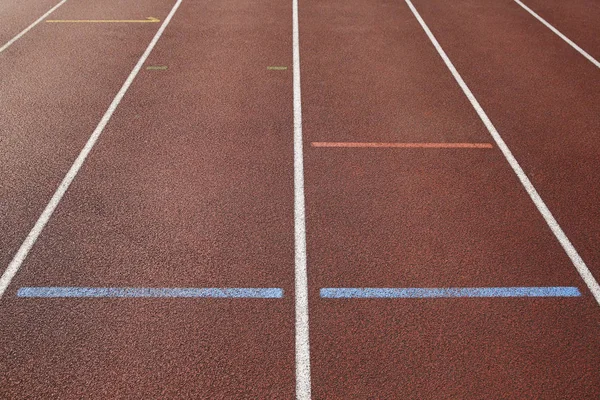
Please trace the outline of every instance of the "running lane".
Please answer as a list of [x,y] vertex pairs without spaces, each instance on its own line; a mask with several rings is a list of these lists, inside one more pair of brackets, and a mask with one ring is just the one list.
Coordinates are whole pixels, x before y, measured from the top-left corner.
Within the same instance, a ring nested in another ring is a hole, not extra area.
[[544,0],[524,0],[524,4],[574,42],[597,60],[600,60],[600,35],[598,35],[598,27],[600,23],[600,3],[593,0],[575,0],[566,2],[558,0],[542,1]]
[[[429,2],[416,0],[415,5],[487,113],[555,217],[596,278],[600,278],[600,253],[597,248],[600,241],[600,171],[597,167],[600,163],[600,70],[513,1],[481,1],[461,0],[452,4],[437,0]],[[594,45],[587,45],[589,52],[595,50]],[[600,18],[596,18],[594,26],[600,25]],[[587,35],[598,38],[593,30]],[[589,17],[595,16],[592,9]]]
[[[53,24],[42,22],[0,55],[2,114],[0,121],[0,170],[0,264],[5,268],[12,258],[117,92],[156,31],[159,24]],[[149,15],[162,19],[173,5],[155,0],[140,4],[127,0],[104,0],[95,2],[67,2],[51,15],[56,19],[144,19]]]
[[4,1],[0,3],[0,48],[8,42],[55,6],[60,3],[60,0],[24,0],[22,1]]
[[[404,1],[336,1],[300,3],[300,30],[307,217],[313,393],[315,398],[513,398],[562,397],[593,398],[598,391],[600,309],[499,150],[497,149],[488,133]],[[320,288],[430,288],[515,287],[577,286],[583,296],[571,298],[470,298],[342,299],[320,298]],[[410,143],[405,147],[327,147],[346,143],[381,143]],[[440,143],[480,144],[446,149]]]
[[[2,368],[1,397],[128,398],[294,398],[294,277],[292,80],[290,70],[267,67],[291,67],[291,3],[249,0],[232,2],[183,2],[165,31],[0,303]],[[256,299],[172,298],[18,298],[18,288],[39,286],[171,288],[283,288],[283,298]]]

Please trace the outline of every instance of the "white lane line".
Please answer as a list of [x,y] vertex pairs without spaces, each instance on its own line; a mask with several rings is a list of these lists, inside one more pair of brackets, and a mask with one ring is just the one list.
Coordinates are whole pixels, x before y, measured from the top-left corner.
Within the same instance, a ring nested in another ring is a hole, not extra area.
[[0,298],[4,293],[19,269],[61,200],[67,190],[79,171],[125,94],[164,31],[182,1],[178,0],[157,32],[106,111],[102,118],[55,192],[33,227],[27,236],[14,257],[3,274],[0,278]]
[[457,82],[470,102],[503,154],[548,225],[597,301],[600,305],[600,286],[577,251],[561,228],[525,173],[500,135],[483,109],[458,72],[410,0],[404,0],[407,4]]
[[0,54],[29,31],[46,18],[53,12],[68,0],[62,0],[34,22],[18,34],[1,47],[0,48]]
[[306,239],[303,152],[301,97],[300,68],[299,24],[298,19],[298,0],[292,0],[293,4],[293,96],[294,118],[294,211],[295,233],[295,346],[296,368],[296,400],[309,400],[311,396],[311,384],[310,361],[308,291]]
[[528,7],[519,0],[513,0],[529,13],[538,20],[577,51],[591,62],[597,67],[600,68],[600,62],[595,59],[589,54],[563,34]]

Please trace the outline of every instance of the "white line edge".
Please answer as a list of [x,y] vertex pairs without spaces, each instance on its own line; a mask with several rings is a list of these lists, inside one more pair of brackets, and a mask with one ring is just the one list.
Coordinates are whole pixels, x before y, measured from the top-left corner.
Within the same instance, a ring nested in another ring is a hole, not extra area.
[[513,0],[530,14],[537,19],[543,24],[577,51],[591,62],[597,67],[600,68],[600,62],[595,59],[589,54],[580,47],[559,31],[553,26],[524,4],[519,0]]
[[309,337],[308,285],[305,216],[304,172],[303,161],[303,145],[301,99],[299,30],[298,9],[298,0],[292,0],[293,6],[293,97],[294,125],[294,216],[295,238],[295,347],[296,369],[296,400],[309,400],[311,396],[310,352]]
[[131,84],[137,75],[178,8],[182,0],[177,1],[151,41],[115,97],[90,137],[58,187],[33,227],[29,233],[6,269],[0,278],[0,299],[14,277],[44,228],[85,161]]
[[532,200],[575,267],[596,300],[600,305],[600,286],[585,263],[560,226],[544,202],[500,135],[485,112],[448,57],[410,0],[405,1],[448,68],[459,85],[498,146]]
[[14,37],[1,47],[0,48],[0,54],[23,36],[30,30],[36,26],[37,24],[41,22],[46,18],[53,12],[66,2],[68,0],[62,0],[30,25]]

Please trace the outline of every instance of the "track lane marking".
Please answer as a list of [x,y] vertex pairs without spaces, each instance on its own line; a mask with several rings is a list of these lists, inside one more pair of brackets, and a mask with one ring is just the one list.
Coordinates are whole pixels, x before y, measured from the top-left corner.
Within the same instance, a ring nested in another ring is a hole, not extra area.
[[597,67],[600,68],[600,62],[594,58],[580,47],[559,31],[553,26],[519,0],[513,0],[530,14],[538,20],[558,36],[587,59],[591,62]]
[[489,149],[493,148],[492,143],[399,143],[357,142],[312,142],[310,146],[321,148],[458,148],[481,149]]
[[579,297],[581,294],[577,287],[473,287],[471,288],[322,288],[319,295],[323,298],[345,299],[352,298],[492,298],[497,297],[501,298],[530,297]]
[[30,298],[280,298],[283,298],[284,291],[280,288],[155,288],[133,287],[21,287],[17,293],[17,297]]
[[301,98],[300,61],[298,6],[298,0],[292,0],[293,50],[293,74],[294,150],[294,219],[295,241],[295,350],[296,372],[296,400],[311,400],[311,384],[309,330],[308,287],[306,237],[305,200],[304,185],[303,146]]
[[45,23],[157,23],[161,20],[153,17],[148,17],[143,20],[46,20]]
[[138,73],[175,13],[182,1],[178,0],[177,1],[149,44],[144,52],[120,89],[90,137],[67,173],[17,252],[0,278],[0,298],[1,298],[41,233],[66,192],[73,181],[118,106]]
[[46,18],[53,12],[68,0],[62,0],[30,25],[10,40],[0,48],[0,54],[9,47],[15,42],[23,36],[30,30],[35,27],[35,26]]
[[594,297],[597,303],[600,305],[600,286],[587,266],[556,220],[508,147],[475,97],[462,78],[445,52],[435,37],[410,0],[405,1],[456,81],[468,99],[497,145],[522,184],[531,199],[560,244]]

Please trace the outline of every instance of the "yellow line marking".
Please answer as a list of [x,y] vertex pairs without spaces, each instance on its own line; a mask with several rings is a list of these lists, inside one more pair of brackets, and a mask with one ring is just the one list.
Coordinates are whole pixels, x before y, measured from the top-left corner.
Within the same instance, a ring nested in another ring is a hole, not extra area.
[[149,70],[167,70],[168,68],[168,66],[147,66],[146,69]]
[[286,66],[267,66],[267,69],[270,70],[287,70],[288,67]]
[[44,22],[51,23],[156,23],[161,21],[157,18],[151,17],[146,18],[148,19],[142,20],[47,20]]

